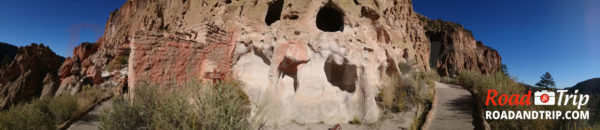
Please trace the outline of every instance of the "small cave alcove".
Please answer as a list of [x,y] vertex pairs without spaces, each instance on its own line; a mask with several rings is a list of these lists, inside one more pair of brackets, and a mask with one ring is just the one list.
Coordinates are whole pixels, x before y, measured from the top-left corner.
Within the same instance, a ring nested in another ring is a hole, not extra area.
[[346,91],[350,93],[354,93],[356,89],[356,83],[358,79],[357,71],[357,67],[355,65],[349,64],[348,60],[344,59],[343,63],[339,64],[335,62],[333,56],[329,56],[326,61],[324,67],[325,72],[328,82],[344,91]]
[[333,4],[329,3],[323,7],[318,11],[316,21],[317,28],[325,32],[330,32],[343,31],[344,25],[344,15],[340,10],[340,9]]
[[265,23],[269,26],[280,19],[284,3],[284,0],[275,0],[274,2],[270,3],[269,4],[269,5],[265,19]]

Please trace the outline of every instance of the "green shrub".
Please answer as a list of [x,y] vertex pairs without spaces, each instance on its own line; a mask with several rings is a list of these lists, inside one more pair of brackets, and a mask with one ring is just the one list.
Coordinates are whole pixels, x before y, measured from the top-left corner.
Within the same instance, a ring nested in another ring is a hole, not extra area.
[[249,128],[247,117],[249,117],[250,110],[249,105],[250,104],[248,96],[244,92],[241,87],[240,83],[236,82],[226,82],[218,84],[215,88],[203,87],[200,91],[196,97],[196,101],[197,107],[199,112],[198,113],[201,118],[199,120],[199,125],[204,129],[245,129]]
[[394,77],[383,77],[383,81],[384,83],[377,98],[380,102],[383,107],[394,112],[399,112],[405,109],[405,106],[421,105],[429,103],[433,100],[433,93],[435,85],[435,81],[440,79],[438,74],[434,72],[419,72],[413,71],[404,76]]
[[111,70],[119,69],[128,64],[129,56],[127,55],[125,56],[118,56],[112,60],[111,60],[107,66],[108,69]]
[[3,67],[8,65],[12,62],[13,58],[8,55],[10,54],[5,54],[3,58],[1,59],[0,60],[0,68],[4,68]]
[[97,102],[101,97],[95,97],[96,100],[92,101],[85,101],[91,99],[81,96],[86,94],[88,97],[101,95],[102,94],[92,95],[88,95],[91,93],[103,93],[98,89],[91,89],[75,95],[62,95],[51,98],[43,98],[34,100],[30,102],[13,106],[7,110],[0,112],[0,129],[57,129],[58,126],[84,112],[92,106],[92,103],[80,103],[83,102]]
[[360,119],[358,117],[354,117],[351,121],[347,122],[350,124],[360,125],[361,123]]
[[248,119],[250,111],[248,96],[242,91],[240,82],[231,81],[217,84],[216,86],[205,84],[192,83],[173,87],[163,87],[171,89],[164,90],[162,86],[144,84],[137,86],[133,92],[134,98],[130,100],[126,100],[119,98],[113,100],[112,110],[108,109],[102,113],[101,122],[101,129],[137,129],[141,128],[158,129],[249,129],[250,125]]
[[48,108],[52,116],[56,123],[61,123],[70,119],[75,116],[76,111],[77,113],[78,106],[77,97],[70,95],[63,95],[65,96],[60,96],[55,98],[48,104]]

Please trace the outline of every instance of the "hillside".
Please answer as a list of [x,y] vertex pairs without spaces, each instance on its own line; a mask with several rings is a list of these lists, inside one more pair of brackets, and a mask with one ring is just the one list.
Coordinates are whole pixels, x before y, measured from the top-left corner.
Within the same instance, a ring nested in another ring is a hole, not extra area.
[[14,58],[15,54],[16,55],[18,48],[16,46],[9,44],[1,42],[0,43],[0,68],[1,68],[11,63]]
[[58,69],[62,63],[62,58],[54,53],[49,47],[42,44],[32,44],[27,46],[18,48],[18,50],[14,59],[11,63],[5,67],[0,69],[0,109],[4,109],[12,105],[31,100],[41,96],[52,96],[58,87],[58,80],[57,73]]

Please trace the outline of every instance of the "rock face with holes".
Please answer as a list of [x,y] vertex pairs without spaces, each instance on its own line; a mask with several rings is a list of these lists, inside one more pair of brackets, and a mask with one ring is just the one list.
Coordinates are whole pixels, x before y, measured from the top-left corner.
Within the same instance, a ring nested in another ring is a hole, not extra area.
[[31,45],[19,48],[13,61],[5,67],[0,69],[0,110],[7,108],[12,105],[31,100],[41,96],[49,96],[56,91],[58,84],[57,72],[64,59],[56,54],[47,46],[35,44],[31,44]]
[[[288,123],[292,120],[302,123],[315,123],[322,122],[329,124],[344,122],[357,118],[367,123],[377,121],[380,115],[375,99],[383,82],[381,77],[401,74],[397,64],[411,62],[421,71],[428,71],[430,67],[430,42],[422,26],[428,21],[421,21],[419,15],[413,11],[411,0],[312,0],[308,1],[278,0],[158,0],[151,1],[139,0],[128,0],[120,9],[112,13],[106,25],[105,33],[98,43],[98,50],[88,56],[89,64],[82,66],[88,70],[93,67],[104,72],[109,70],[108,63],[115,60],[120,55],[129,55],[128,69],[129,83],[133,92],[140,82],[167,85],[173,85],[197,81],[209,81],[207,73],[216,71],[238,79],[245,83],[245,90],[254,105],[269,104],[269,118],[272,123]],[[60,70],[63,84],[69,80],[79,80],[82,76],[95,74],[82,73],[70,79],[66,76],[79,66],[74,64],[70,69]]]
[[365,122],[376,122],[380,114],[375,99],[382,82],[382,76],[399,75],[398,63],[410,61],[415,63],[420,70],[425,71],[429,70],[429,43],[421,22],[412,8],[410,0],[376,0],[372,1],[344,0],[320,0],[304,1],[282,0],[199,0],[158,0],[154,1],[128,0],[122,8],[111,14],[104,36],[98,41],[99,47],[97,52],[89,56],[92,65],[106,70],[106,64],[118,54],[119,48],[125,48],[130,51],[128,66],[129,83],[134,92],[136,84],[145,82],[169,85],[195,81],[207,81],[206,73],[216,71],[223,72],[244,82],[246,92],[255,104],[268,100],[269,104],[275,105],[270,112],[270,118],[274,123],[295,121],[303,123],[314,123],[323,122],[330,124],[345,122],[357,118]]
[[431,44],[430,64],[433,69],[436,69],[441,76],[447,76],[454,77],[464,70],[469,70],[486,74],[495,72],[501,70],[502,64],[500,55],[496,50],[482,44],[482,42],[475,40],[471,32],[458,24],[446,21],[438,20],[430,20],[424,16],[420,16],[423,21],[427,23],[424,28],[427,32],[426,33],[430,40]]

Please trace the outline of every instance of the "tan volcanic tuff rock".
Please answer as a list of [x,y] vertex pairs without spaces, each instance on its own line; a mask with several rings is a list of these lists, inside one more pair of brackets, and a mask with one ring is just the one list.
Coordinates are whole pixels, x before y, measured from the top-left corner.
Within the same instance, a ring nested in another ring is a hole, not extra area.
[[[112,13],[106,25],[105,34],[98,41],[98,51],[87,58],[90,62],[90,66],[62,65],[66,68],[71,68],[71,72],[84,72],[94,66],[101,68],[103,73],[108,70],[107,64],[119,55],[129,54],[128,70],[129,82],[134,92],[137,82],[165,84],[175,83],[180,84],[193,81],[206,81],[206,72],[218,71],[237,78],[246,84],[245,90],[255,105],[265,95],[272,99],[271,104],[279,104],[276,111],[271,111],[273,121],[288,122],[292,120],[303,123],[317,123],[322,121],[328,124],[343,122],[358,118],[366,122],[375,122],[380,114],[374,98],[378,92],[378,87],[382,85],[381,76],[399,74],[397,64],[401,62],[415,61],[421,71],[429,70],[429,43],[421,22],[413,11],[410,0],[376,0],[372,1],[328,0],[299,1],[287,0],[247,0],[241,1],[205,0],[201,1],[191,0],[176,1],[160,0],[153,1],[135,0],[128,0],[120,9]],[[65,82],[81,85],[84,73],[62,76],[61,89]],[[64,69],[60,74],[69,72]]]
[[68,57],[58,70],[58,74],[60,79],[60,86],[57,91],[55,95],[60,95],[65,93],[74,94],[80,90],[81,90],[82,85],[88,84],[95,85],[99,84],[103,82],[101,75],[101,68],[91,63],[93,59],[89,57],[98,51],[99,46],[95,43],[85,42],[74,48],[73,53],[73,57]]
[[45,96],[49,96],[55,91],[58,86],[57,72],[61,64],[62,58],[56,54],[45,45],[31,44],[31,45],[19,48],[13,62],[0,70],[0,109],[3,109],[18,103],[31,100],[41,95]]
[[431,57],[430,62],[431,68],[436,69],[441,76],[448,76],[453,77],[458,76],[459,73],[465,70],[470,70],[484,74],[491,73],[501,70],[502,63],[501,62],[501,58],[499,54],[496,50],[486,46],[481,42],[474,39],[471,31],[464,29],[461,25],[447,21],[437,20],[431,20],[423,16],[420,16],[423,21],[427,23],[424,28],[431,44]]

